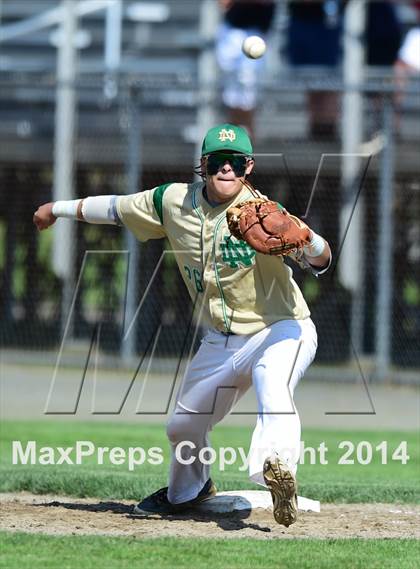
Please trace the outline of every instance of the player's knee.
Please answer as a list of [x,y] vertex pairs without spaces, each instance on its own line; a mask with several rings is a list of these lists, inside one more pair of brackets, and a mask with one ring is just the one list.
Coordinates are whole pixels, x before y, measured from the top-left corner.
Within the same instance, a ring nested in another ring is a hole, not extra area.
[[191,421],[188,415],[180,414],[174,414],[169,421],[167,425],[166,431],[169,441],[173,444],[177,444],[181,441],[188,439],[192,432]]

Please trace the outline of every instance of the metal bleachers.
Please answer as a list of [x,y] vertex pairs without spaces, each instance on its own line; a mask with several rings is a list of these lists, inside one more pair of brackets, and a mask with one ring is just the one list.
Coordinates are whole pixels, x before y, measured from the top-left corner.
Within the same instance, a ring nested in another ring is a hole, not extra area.
[[[123,6],[121,85],[136,82],[143,87],[143,133],[147,138],[165,130],[172,145],[170,132],[179,137],[181,125],[194,123],[198,96],[184,87],[196,85],[197,57],[202,45],[199,33],[200,1],[171,0],[163,3],[169,7],[169,18],[163,22],[150,23],[133,21],[129,17],[129,7],[140,2],[124,1]],[[51,157],[54,129],[56,49],[50,41],[54,28],[47,28],[3,43],[0,47],[0,139],[3,161],[19,161],[42,162]],[[90,44],[79,52],[78,111],[79,161],[123,163],[126,150],[121,122],[124,100],[121,88],[119,99],[112,101],[105,100],[103,91],[105,14],[102,10],[79,19],[79,28],[89,34]],[[36,16],[60,4],[51,0],[2,0],[1,24],[5,26],[26,18]],[[101,136],[102,144],[98,147],[90,143]],[[154,145],[152,140],[151,155],[160,156],[153,149]],[[180,158],[172,151],[175,165]]]
[[[142,135],[147,142],[143,150],[143,163],[157,165],[161,159],[169,167],[182,167],[191,165],[197,128],[197,111],[201,102],[198,81],[199,56],[204,46],[200,30],[200,12],[203,0],[168,0],[161,2],[169,7],[169,17],[166,21],[151,23],[135,21],[129,17],[129,7],[143,2],[125,0],[123,4],[122,55],[119,98],[107,100],[104,94],[104,39],[105,27],[104,10],[85,16],[79,22],[79,28],[89,34],[89,44],[80,51],[78,89],[78,143],[77,156],[79,163],[123,164],[127,152],[124,119],[126,108],[126,86],[130,84],[137,87]],[[50,42],[54,28],[50,27],[0,44],[0,131],[1,161],[5,163],[29,162],[38,163],[50,161],[53,151],[55,94],[56,47]],[[340,140],[321,144],[307,139],[307,116],[305,104],[305,84],[297,81],[290,72],[280,75],[272,65],[273,75],[267,77],[257,116],[258,151],[262,152],[285,151],[298,148],[302,158],[297,167],[313,171],[313,164],[306,165],[309,147],[311,155],[318,157],[324,152],[340,151]],[[405,172],[415,171],[417,163],[416,155],[420,140],[420,98],[414,95],[406,99],[404,112],[399,120],[397,168]],[[38,15],[59,5],[58,0],[1,0],[1,25],[5,26]],[[212,94],[216,116],[223,118],[219,92],[217,87]],[[366,97],[365,112],[369,117],[371,102]],[[374,134],[367,129],[367,139]]]

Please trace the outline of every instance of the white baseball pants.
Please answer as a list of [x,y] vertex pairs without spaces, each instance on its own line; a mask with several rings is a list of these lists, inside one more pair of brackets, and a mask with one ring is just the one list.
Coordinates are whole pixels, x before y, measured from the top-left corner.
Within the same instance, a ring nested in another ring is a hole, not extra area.
[[175,457],[175,449],[180,442],[189,441],[195,445],[193,449],[183,446],[182,455],[183,461],[198,455],[200,449],[210,445],[208,436],[214,425],[223,419],[242,395],[254,384],[258,406],[258,416],[250,447],[249,475],[254,482],[264,485],[262,470],[265,458],[276,451],[295,473],[299,459],[301,430],[300,420],[293,401],[294,389],[314,358],[317,346],[317,335],[312,319],[303,320],[287,320],[278,322],[253,335],[236,335],[226,336],[212,329],[204,338],[200,348],[190,363],[179,392],[176,406],[167,426],[167,434],[172,447],[172,456],[169,480],[168,500],[172,503],[180,503],[195,498],[209,477],[210,467],[197,459],[190,464],[183,464]]

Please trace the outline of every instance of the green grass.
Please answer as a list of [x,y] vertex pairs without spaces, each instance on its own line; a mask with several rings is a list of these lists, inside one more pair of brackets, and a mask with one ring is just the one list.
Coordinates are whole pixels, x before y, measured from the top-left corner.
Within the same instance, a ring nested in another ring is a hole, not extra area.
[[[88,496],[137,500],[167,483],[167,475],[169,464],[169,449],[164,426],[106,423],[83,423],[70,421],[16,422],[9,421],[0,423],[0,492],[25,490],[37,493],[57,493],[82,497]],[[416,434],[407,432],[342,431],[306,430],[302,436],[306,446],[318,447],[324,441],[328,449],[328,464],[303,464],[298,468],[299,494],[326,502],[396,502],[415,503],[419,501],[419,444]],[[17,440],[24,444],[29,440],[36,440],[39,448],[44,446],[57,447],[73,447],[78,440],[92,441],[96,446],[121,447],[142,447],[146,449],[156,445],[164,450],[164,463],[156,467],[146,463],[129,472],[127,464],[116,466],[105,460],[103,465],[98,465],[95,458],[84,459],[82,465],[12,465],[12,442]],[[390,450],[387,464],[381,464],[380,452],[374,452],[372,462],[367,465],[338,465],[344,451],[337,447],[342,440],[350,440],[356,444],[361,441],[369,441],[373,447],[386,440]],[[212,435],[212,445],[216,450],[222,446],[242,447],[248,450],[252,429],[248,427],[228,427],[218,426]],[[246,471],[239,472],[237,463],[220,472],[216,464],[211,471],[219,490],[246,489],[259,489],[250,482]],[[391,460],[392,452],[402,440],[408,441],[408,453],[410,458],[406,464]]]
[[217,569],[256,569],[260,568],[293,569],[320,569],[333,567],[343,569],[416,569],[420,552],[419,542],[415,540],[360,540],[355,539],[341,540],[281,540],[259,541],[248,539],[211,540],[197,539],[158,539],[112,538],[79,536],[69,537],[56,537],[36,535],[0,533],[1,556],[0,567],[10,569],[47,569],[100,568],[137,569],[153,567],[157,569],[189,568],[193,567]]

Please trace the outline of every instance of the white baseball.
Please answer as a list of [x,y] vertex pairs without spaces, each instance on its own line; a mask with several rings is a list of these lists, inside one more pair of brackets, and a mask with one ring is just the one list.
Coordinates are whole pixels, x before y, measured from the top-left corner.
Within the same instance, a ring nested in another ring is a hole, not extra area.
[[263,56],[266,50],[266,43],[261,37],[257,36],[248,36],[244,41],[242,45],[242,50],[244,54],[248,57],[252,59],[257,59]]

